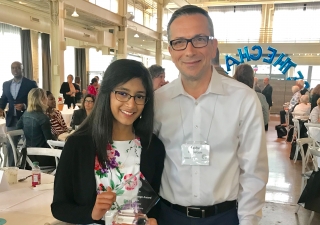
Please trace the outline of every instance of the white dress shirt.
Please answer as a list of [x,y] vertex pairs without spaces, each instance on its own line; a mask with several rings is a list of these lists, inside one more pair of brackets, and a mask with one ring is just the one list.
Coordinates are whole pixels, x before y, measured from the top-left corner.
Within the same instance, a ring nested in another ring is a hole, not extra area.
[[[265,189],[268,177],[268,166],[265,135],[261,106],[255,91],[235,80],[219,75],[214,69],[211,80],[206,92],[196,99],[185,92],[180,77],[172,82],[157,90],[155,94],[155,126],[154,131],[165,145],[166,155],[160,190],[160,195],[171,203],[186,206],[208,206],[227,201],[237,200],[240,225],[257,225],[265,199]],[[210,166],[191,166],[181,165],[182,160],[181,145],[189,141],[207,141],[210,146]]]
[[302,115],[309,116],[310,114],[311,105],[310,103],[306,104],[305,103],[301,103],[299,104],[294,108],[293,112],[297,114]]

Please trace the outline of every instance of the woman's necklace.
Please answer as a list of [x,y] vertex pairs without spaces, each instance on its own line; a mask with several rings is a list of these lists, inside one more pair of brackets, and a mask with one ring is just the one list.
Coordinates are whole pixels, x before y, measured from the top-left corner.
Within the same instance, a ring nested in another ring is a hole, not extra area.
[[[129,142],[131,142],[130,145],[129,150],[128,148],[126,152],[127,154],[127,155],[124,161],[120,163],[118,167],[120,168],[120,169],[125,167],[125,163],[126,163],[130,155],[131,156],[133,151],[134,154],[136,152],[135,136],[135,132],[133,132],[133,139]],[[135,150],[133,150],[134,148]]]

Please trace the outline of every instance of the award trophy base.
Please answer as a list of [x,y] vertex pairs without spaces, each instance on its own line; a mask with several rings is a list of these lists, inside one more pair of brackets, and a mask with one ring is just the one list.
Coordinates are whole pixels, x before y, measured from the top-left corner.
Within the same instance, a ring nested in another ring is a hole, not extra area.
[[130,225],[148,225],[148,218],[145,214],[135,213],[117,212],[119,213],[116,213],[113,220],[114,224],[115,225],[129,224]]

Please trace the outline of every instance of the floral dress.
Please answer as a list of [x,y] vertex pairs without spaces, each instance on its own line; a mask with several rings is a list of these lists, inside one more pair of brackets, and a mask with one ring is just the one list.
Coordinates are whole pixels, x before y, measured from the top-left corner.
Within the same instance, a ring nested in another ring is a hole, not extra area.
[[[117,197],[116,201],[111,208],[111,210],[117,210],[117,206],[119,206],[125,210],[126,204],[130,203],[133,198],[137,195],[137,191],[138,180],[136,175],[133,179],[132,176],[140,172],[140,164],[141,146],[140,139],[136,137],[136,139],[128,141],[114,141],[113,144],[107,144],[107,155],[109,162],[106,169],[103,169],[99,163],[97,157],[95,159],[95,166],[94,170],[95,174],[97,191],[98,194],[107,190],[108,186],[116,193]],[[127,182],[129,178],[132,178]]]

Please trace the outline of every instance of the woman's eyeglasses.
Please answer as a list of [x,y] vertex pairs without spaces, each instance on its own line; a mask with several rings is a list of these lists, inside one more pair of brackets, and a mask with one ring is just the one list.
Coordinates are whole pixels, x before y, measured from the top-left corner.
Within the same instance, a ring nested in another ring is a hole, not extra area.
[[90,100],[86,100],[83,102],[88,103],[93,103],[95,101]]
[[136,104],[139,105],[143,105],[147,103],[148,99],[147,97],[141,94],[136,94],[138,95],[133,96],[123,91],[111,91],[116,94],[115,95],[116,99],[121,102],[127,102],[133,97]]

